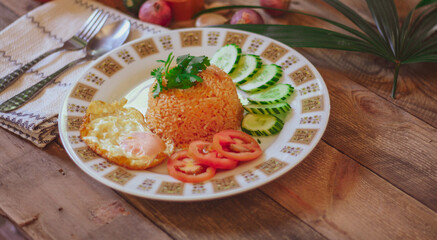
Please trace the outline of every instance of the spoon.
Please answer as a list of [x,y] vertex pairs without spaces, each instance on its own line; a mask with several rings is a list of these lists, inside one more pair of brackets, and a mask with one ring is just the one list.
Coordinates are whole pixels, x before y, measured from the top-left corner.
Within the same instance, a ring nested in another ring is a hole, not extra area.
[[37,95],[43,88],[53,82],[61,73],[73,66],[83,61],[94,60],[115,48],[122,45],[128,37],[130,30],[130,22],[127,20],[123,20],[104,26],[98,34],[91,39],[86,48],[86,55],[82,58],[73,61],[63,67],[51,75],[4,102],[0,106],[0,112],[8,112],[16,109],[22,106]]

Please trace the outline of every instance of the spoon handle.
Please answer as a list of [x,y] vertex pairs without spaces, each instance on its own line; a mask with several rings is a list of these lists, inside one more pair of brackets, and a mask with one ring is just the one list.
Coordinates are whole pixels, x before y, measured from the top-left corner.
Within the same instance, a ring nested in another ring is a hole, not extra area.
[[16,95],[4,102],[0,106],[0,112],[9,112],[13,110],[17,109],[22,106],[37,95],[37,94],[43,90],[43,88],[53,82],[58,76],[69,68],[88,58],[84,57],[73,61],[63,67],[44,79],[40,81]]
[[0,93],[14,82],[19,79],[19,77],[29,70],[30,68],[48,56],[58,51],[64,49],[61,47],[51,50],[50,50],[39,56],[28,63],[26,64],[0,79]]

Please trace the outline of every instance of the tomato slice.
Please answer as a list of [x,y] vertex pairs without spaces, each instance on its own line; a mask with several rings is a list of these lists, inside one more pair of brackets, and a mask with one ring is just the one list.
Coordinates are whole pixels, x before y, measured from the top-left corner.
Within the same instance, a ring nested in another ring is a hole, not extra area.
[[216,169],[212,167],[203,165],[198,163],[192,158],[188,156],[188,150],[184,150],[175,153],[170,157],[167,163],[167,167],[169,175],[183,182],[196,183],[205,181],[213,177],[216,173]]
[[243,132],[235,130],[224,130],[214,135],[213,140],[213,148],[220,154],[228,158],[239,161],[248,161],[253,160],[261,156],[262,152],[261,148],[254,138],[247,134]]
[[205,165],[220,169],[233,169],[238,165],[238,161],[227,158],[218,153],[217,151],[212,148],[212,143],[204,141],[194,141],[190,143],[188,150],[188,155],[198,162]]

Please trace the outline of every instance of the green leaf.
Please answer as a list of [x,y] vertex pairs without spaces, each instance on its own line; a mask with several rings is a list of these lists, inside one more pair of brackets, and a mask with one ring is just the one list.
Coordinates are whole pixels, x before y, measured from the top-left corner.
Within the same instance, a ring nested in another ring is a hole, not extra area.
[[436,32],[434,31],[436,30],[432,31],[437,25],[437,8],[435,8],[428,12],[419,19],[417,21],[414,25],[416,27],[412,30],[412,34],[411,39],[425,38],[431,35],[432,32]]
[[173,62],[174,57],[172,52],[171,52],[168,57],[165,63],[165,72],[168,72],[169,71],[169,67],[170,67],[172,60]]
[[190,65],[186,67],[186,72],[190,74],[197,74],[197,73],[206,69],[206,67],[210,65],[209,59],[205,56],[200,56],[192,58],[189,64]]
[[[167,61],[157,60],[165,65],[155,69],[150,74],[155,77],[157,81],[157,85],[156,83],[153,90],[153,97],[157,97],[161,91],[171,89],[186,89],[193,86],[198,82],[202,82],[204,80],[195,74],[206,69],[210,64],[209,59],[205,56],[194,57],[188,54],[177,57],[176,61],[178,65],[170,69],[170,65],[174,58],[173,53],[168,54]],[[166,86],[163,86],[163,76],[165,76],[166,82]],[[165,73],[162,72],[165,70]]]
[[233,25],[218,25],[213,27],[222,27],[243,30],[263,35],[277,40],[291,47],[300,47],[323,48],[371,53],[389,59],[384,55],[383,55],[372,45],[360,39],[347,35],[328,30],[313,27],[289,25],[271,25],[265,24],[261,25],[247,24],[237,24]]
[[[373,28],[372,25],[367,22],[358,15],[353,16],[360,19],[353,19],[363,25],[362,27],[368,31],[367,33],[372,35],[373,39],[365,34],[352,28],[345,25],[329,19],[322,17],[302,12],[293,10],[272,8],[268,7],[259,6],[251,5],[232,5],[230,6],[220,7],[207,9],[199,12],[192,17],[195,18],[203,14],[222,10],[226,9],[241,8],[254,8],[275,10],[308,16],[319,19],[342,29],[370,43],[375,46],[378,50],[378,52],[383,53],[387,52],[388,48],[384,46],[384,42],[380,42],[383,40]],[[337,1],[330,1],[324,0],[329,3],[332,2],[336,4],[339,3],[341,7],[343,5]],[[352,10],[346,7],[345,11],[349,10],[353,12]],[[389,50],[387,54],[392,54]],[[379,43],[377,40],[374,39],[379,39]]]
[[418,50],[416,54],[432,54],[432,53],[437,55],[437,35],[435,35],[427,39],[421,44],[421,48]]
[[416,6],[415,9],[417,9],[428,5],[437,3],[437,0],[424,0],[420,1]]
[[153,94],[151,95],[155,98],[159,96],[159,94],[162,90],[162,85],[158,83],[156,84],[155,84],[152,92]]
[[[437,24],[437,8],[430,5],[436,4],[437,0],[421,0],[414,9],[409,12],[401,26],[395,5],[393,0],[366,0],[369,9],[375,22],[376,28],[364,19],[360,15],[338,0],[323,0],[340,12],[358,27],[360,31],[332,20],[306,13],[290,10],[276,9],[257,6],[251,6],[237,5],[210,9],[200,12],[197,16],[203,13],[232,8],[259,8],[276,10],[309,16],[325,21],[346,31],[354,36],[318,28],[286,25],[221,25],[216,27],[223,27],[244,30],[260,34],[280,41],[292,47],[302,47],[323,48],[370,53],[384,58],[395,63],[395,68],[392,97],[395,96],[398,75],[401,64],[420,62],[437,62],[437,37],[435,28]],[[415,9],[427,7],[416,16]]]
[[404,64],[418,63],[423,62],[437,62],[437,54],[425,54],[423,55],[412,57],[407,60],[401,63]]
[[166,88],[169,89],[175,88],[179,88],[184,85],[183,84],[181,80],[182,79],[177,78],[179,75],[183,73],[183,68],[178,65],[178,66],[175,67],[169,70],[165,75],[167,82]]
[[176,61],[179,66],[183,68],[186,68],[190,62],[194,57],[188,54],[180,56],[178,56]]
[[385,41],[389,43],[392,51],[396,59],[398,59],[400,54],[399,37],[399,19],[397,14],[397,10],[393,0],[366,0],[370,11],[372,15],[376,25],[380,33],[384,37]]
[[[162,90],[163,85],[162,84],[162,72],[164,71],[164,67],[160,66],[162,67],[155,68],[157,69],[152,70],[151,75],[154,76],[157,81],[157,85],[156,83],[155,85],[152,92],[153,92],[153,97],[156,98]],[[157,61],[161,61],[163,60],[159,60]]]
[[399,42],[400,48],[400,57],[399,57],[401,60],[404,59],[405,55],[405,51],[408,46],[407,43],[407,39],[409,36],[410,31],[411,27],[411,21],[414,11],[414,9],[409,12],[409,13],[402,24],[402,27],[400,31],[400,38]]
[[[417,62],[417,59],[422,59],[420,58],[429,59],[434,59],[437,55],[437,34],[433,36],[428,38],[421,44],[420,43],[420,48],[415,51],[409,58],[403,60],[402,63],[406,63]],[[434,57],[431,56],[436,56]]]
[[437,9],[430,9],[427,11],[425,11],[412,23],[403,45],[403,50],[402,55],[400,59],[404,61],[423,49],[427,44],[426,42],[428,38],[434,39],[433,41],[437,41],[434,37],[429,37],[436,32],[433,28],[437,25]]
[[344,4],[337,0],[323,0],[329,4],[341,13],[351,21],[366,34],[370,37],[372,44],[378,47],[383,55],[388,56],[384,58],[394,61],[395,57],[388,43],[384,41],[384,39],[375,29],[372,25],[360,16],[360,15]]

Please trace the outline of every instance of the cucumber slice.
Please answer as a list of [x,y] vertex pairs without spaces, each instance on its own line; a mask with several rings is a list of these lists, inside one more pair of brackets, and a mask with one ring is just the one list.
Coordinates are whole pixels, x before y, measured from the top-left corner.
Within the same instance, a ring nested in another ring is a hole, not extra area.
[[281,67],[275,64],[271,64],[267,65],[262,65],[260,70],[252,77],[245,83],[239,85],[239,88],[244,91],[247,92],[251,93],[260,91],[264,89],[266,89],[278,82],[282,75],[282,71]]
[[281,131],[284,125],[283,121],[273,115],[268,115],[254,114],[248,113],[244,118],[242,122],[242,131],[250,135],[255,136],[269,136],[277,133]]
[[237,44],[228,44],[219,49],[213,56],[210,62],[220,68],[227,73],[232,73],[236,68],[241,56],[241,48],[236,45]]
[[235,70],[230,75],[234,83],[239,84],[245,83],[251,77],[261,68],[262,62],[261,58],[256,55],[248,54],[246,55],[242,55],[237,65]]
[[280,83],[270,88],[251,95],[247,98],[251,103],[258,104],[271,104],[284,101],[293,93],[294,89],[291,85],[287,84]]
[[290,111],[291,107],[288,103],[284,102],[283,102],[271,104],[266,105],[252,104],[244,105],[243,108],[250,113],[257,114],[277,114],[286,113]]

